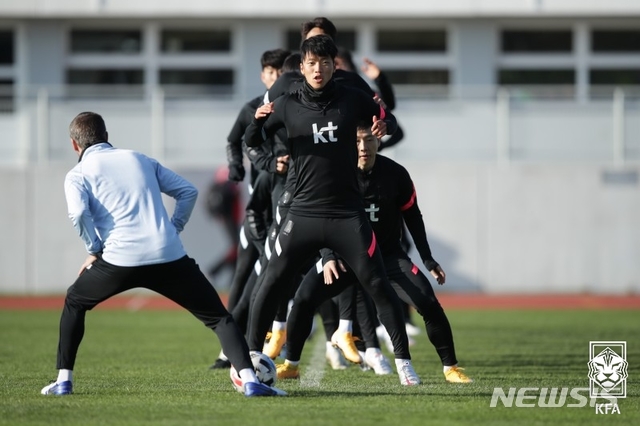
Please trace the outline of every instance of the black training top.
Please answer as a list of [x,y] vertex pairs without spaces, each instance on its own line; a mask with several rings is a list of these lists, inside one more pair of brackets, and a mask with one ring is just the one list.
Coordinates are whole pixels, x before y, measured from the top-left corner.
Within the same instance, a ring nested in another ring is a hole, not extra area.
[[358,179],[361,191],[365,201],[365,209],[373,229],[382,254],[395,252],[402,250],[401,239],[404,220],[422,260],[433,267],[434,261],[429,246],[421,212],[418,206],[414,185],[408,172],[403,166],[392,160],[381,155],[377,155],[373,168],[367,172],[359,170]]
[[385,119],[389,134],[396,130],[396,118],[382,109],[369,95],[360,90],[330,81],[321,92],[314,91],[306,83],[300,91],[279,97],[274,102],[274,111],[267,119],[255,120],[248,127],[245,136],[245,143],[250,146],[257,146],[281,127],[285,127],[288,135],[287,145],[294,164],[297,179],[291,209],[295,214],[317,217],[344,217],[363,210],[363,205],[357,181],[357,125],[362,122],[372,125],[373,116]]

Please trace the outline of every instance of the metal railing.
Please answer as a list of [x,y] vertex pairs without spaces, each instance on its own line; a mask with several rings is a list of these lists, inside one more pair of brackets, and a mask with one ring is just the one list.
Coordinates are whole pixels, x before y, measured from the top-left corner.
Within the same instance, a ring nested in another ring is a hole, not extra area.
[[[592,86],[587,99],[581,99],[570,86],[472,87],[426,87],[416,88],[399,87],[396,114],[406,135],[405,141],[398,147],[398,155],[414,159],[485,161],[490,160],[505,164],[515,161],[601,161],[620,166],[640,158],[640,87]],[[224,143],[244,101],[221,87],[81,86],[6,87],[0,87],[0,165],[42,163],[68,159],[67,124],[78,112],[90,109],[105,115],[111,134],[132,147],[164,160],[187,164],[216,163],[224,153]],[[466,129],[478,129],[470,133]]]

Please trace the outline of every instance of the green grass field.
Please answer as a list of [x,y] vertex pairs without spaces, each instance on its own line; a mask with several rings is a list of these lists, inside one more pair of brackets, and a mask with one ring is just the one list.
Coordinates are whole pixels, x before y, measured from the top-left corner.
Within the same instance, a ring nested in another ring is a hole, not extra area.
[[[406,388],[400,385],[397,376],[378,376],[354,366],[344,371],[332,371],[323,360],[324,345],[321,327],[305,348],[301,381],[280,381],[279,386],[290,393],[286,398],[245,398],[232,389],[227,371],[207,370],[219,351],[218,339],[185,311],[112,311],[99,309],[87,315],[86,332],[74,373],[74,395],[66,397],[41,396],[39,390],[56,376],[55,363],[59,311],[0,311],[0,425],[64,424],[69,425],[372,425],[537,425],[567,425],[640,424],[640,311],[449,311],[460,363],[476,382],[468,385],[445,384],[436,353],[423,332],[412,349],[414,365],[424,382],[421,386]],[[628,365],[627,398],[618,401],[621,414],[596,414],[594,408],[545,408],[489,407],[494,388],[525,387],[588,387],[589,340],[626,340]]]

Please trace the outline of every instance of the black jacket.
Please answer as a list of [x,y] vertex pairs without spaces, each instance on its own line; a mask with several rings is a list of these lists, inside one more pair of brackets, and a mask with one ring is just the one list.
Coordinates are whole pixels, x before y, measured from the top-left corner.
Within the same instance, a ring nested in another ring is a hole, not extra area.
[[291,211],[302,215],[318,217],[340,217],[362,211],[363,206],[357,180],[357,152],[356,137],[357,125],[362,122],[371,124],[374,116],[384,119],[387,124],[388,133],[395,131],[396,121],[394,116],[380,107],[369,95],[360,90],[347,86],[336,84],[331,92],[331,98],[322,103],[312,99],[302,90],[282,96],[274,101],[274,112],[266,119],[252,121],[245,132],[245,143],[249,146],[258,146],[279,129],[284,127],[287,132],[287,147],[295,166],[296,182]]

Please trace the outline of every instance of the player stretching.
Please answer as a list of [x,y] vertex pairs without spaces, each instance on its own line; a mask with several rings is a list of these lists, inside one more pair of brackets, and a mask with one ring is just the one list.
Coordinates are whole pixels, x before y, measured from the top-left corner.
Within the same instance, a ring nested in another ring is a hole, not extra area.
[[[85,111],[74,118],[69,129],[73,149],[79,156],[78,164],[66,175],[64,186],[69,215],[89,254],[80,269],[78,278],[68,289],[60,322],[57,362],[58,379],[42,389],[41,394],[67,395],[72,393],[72,374],[79,346],[83,338],[86,312],[113,296],[136,287],[148,288],[168,298],[186,309],[218,335],[221,345],[242,379],[245,396],[283,396],[284,392],[258,382],[245,339],[231,316],[226,310],[214,288],[200,270],[195,261],[186,254],[179,237],[192,212],[198,193],[193,185],[155,160],[134,151],[114,148],[108,141],[108,135],[104,121],[100,115]],[[170,219],[163,204],[162,192],[176,200],[174,212]]]
[[288,284],[300,267],[321,249],[327,247],[340,253],[374,300],[382,323],[387,329],[393,341],[398,374],[403,385],[418,385],[420,381],[412,366],[400,300],[387,279],[375,237],[365,214],[357,180],[356,129],[360,121],[368,122],[374,135],[381,137],[387,133],[387,125],[395,131],[395,118],[384,110],[364,92],[345,86],[340,86],[332,79],[337,49],[331,37],[323,34],[306,39],[301,45],[301,71],[305,79],[302,88],[297,92],[285,95],[257,109],[255,119],[245,133],[245,143],[250,146],[258,145],[280,128],[286,128],[288,137],[287,144],[295,166],[297,181],[291,207],[277,238],[275,250],[268,264],[264,281],[256,293],[250,319],[248,341],[251,350],[258,352],[262,349],[269,324],[274,318],[282,288]]

